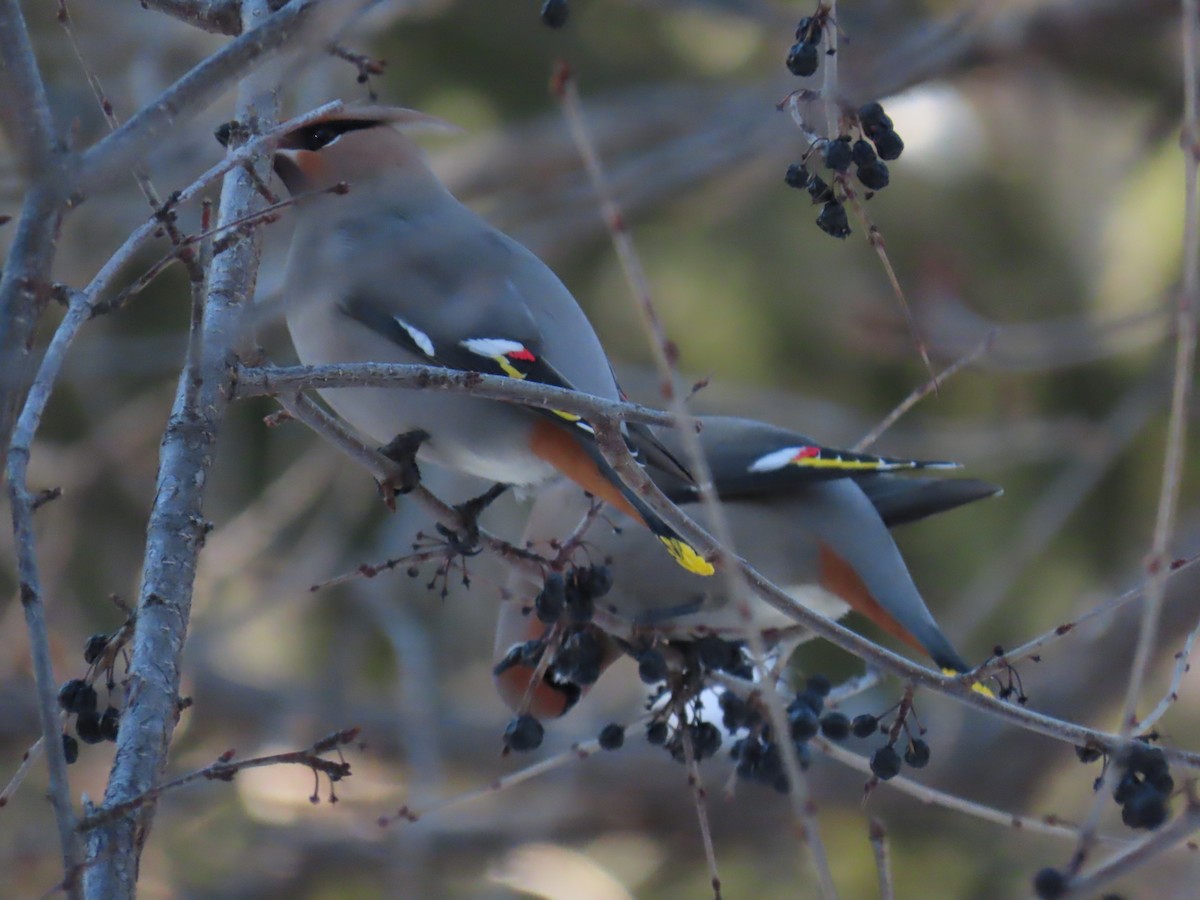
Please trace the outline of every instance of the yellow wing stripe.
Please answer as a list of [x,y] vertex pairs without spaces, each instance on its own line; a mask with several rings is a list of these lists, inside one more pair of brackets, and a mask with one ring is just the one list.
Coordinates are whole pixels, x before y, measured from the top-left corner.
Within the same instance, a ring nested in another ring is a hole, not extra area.
[[712,564],[681,539],[673,537],[659,535],[658,539],[662,542],[673,559],[681,566],[694,574],[707,577],[715,574],[715,569]]
[[851,460],[836,458],[807,457],[790,461],[790,465],[807,468],[815,468],[857,470],[868,470],[906,468],[913,468],[911,463],[884,462],[879,460]]
[[[971,690],[982,695],[992,699],[996,699],[994,692],[985,685],[979,682],[975,682],[970,685]],[[951,677],[956,677],[964,674],[950,668],[942,668],[942,674]]]
[[527,376],[518,369],[503,355],[495,355],[492,358],[506,375],[522,380]]

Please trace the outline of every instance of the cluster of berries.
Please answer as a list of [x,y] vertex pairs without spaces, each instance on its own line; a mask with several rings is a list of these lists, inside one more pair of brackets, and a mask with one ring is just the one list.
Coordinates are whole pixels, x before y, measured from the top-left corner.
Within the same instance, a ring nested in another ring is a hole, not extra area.
[[546,624],[556,624],[565,614],[569,623],[579,625],[589,623],[595,614],[595,600],[609,593],[613,584],[611,573],[606,565],[574,567],[565,577],[558,573],[550,573],[545,580],[542,590],[535,600],[535,612],[539,620]]
[[[1167,802],[1175,786],[1166,758],[1160,749],[1139,740],[1132,743],[1116,756],[1114,763],[1121,773],[1113,792],[1114,799],[1122,808],[1122,822],[1132,829],[1156,829],[1164,823],[1168,816]],[[1090,763],[1104,756],[1102,749],[1091,745],[1076,747],[1076,753],[1081,762]],[[1095,782],[1096,790],[1103,783],[1102,774]]]
[[651,745],[663,747],[676,762],[683,763],[687,760],[684,745],[684,728],[691,743],[693,756],[697,762],[715,756],[722,744],[722,738],[719,729],[711,723],[702,719],[698,708],[694,708],[690,721],[669,721],[665,718],[656,719],[646,726],[646,739]]
[[[558,689],[577,699],[583,688],[596,682],[600,676],[605,652],[604,639],[590,623],[595,611],[595,601],[609,592],[613,583],[609,569],[602,565],[574,567],[567,575],[549,573],[533,605],[538,620],[547,625],[565,624],[562,639],[546,674]],[[542,743],[544,728],[531,714],[515,716],[509,723],[504,734],[505,747],[514,751],[522,752],[535,749]],[[517,664],[536,668],[547,648],[547,641],[544,637],[525,642],[508,653],[495,667],[496,675]]]
[[789,49],[786,59],[786,66],[793,75],[800,77],[812,76],[817,70],[820,56],[819,47],[828,20],[827,15],[805,16],[799,21],[795,34],[796,43]]
[[[736,773],[739,779],[773,788],[780,793],[789,792],[790,786],[784,767],[782,751],[761,709],[735,694],[727,692],[720,697],[724,725],[732,735],[743,729],[749,733],[736,740],[731,750],[731,756],[736,762]],[[815,675],[807,680],[806,687],[797,693],[787,708],[789,732],[802,769],[807,769],[813,759],[808,741],[819,732],[831,739],[840,740],[847,735],[849,724],[842,712],[825,711],[824,704],[830,690],[830,682],[823,676]]]
[[[753,677],[753,668],[742,643],[725,640],[715,635],[707,635],[692,641],[671,643],[670,648],[683,659],[678,678],[684,690],[698,691],[708,671],[720,671],[747,680]],[[723,743],[720,731],[714,724],[703,720],[699,702],[693,704],[690,721],[671,724],[664,718],[658,718],[647,725],[646,740],[653,745],[664,747],[674,760],[682,763],[686,759],[683,741],[683,729],[687,729],[695,759],[699,761],[714,756]],[[637,660],[639,676],[644,683],[652,685],[665,682],[670,672],[666,657],[660,649],[652,648],[629,648],[628,652]],[[651,705],[669,690],[665,685],[650,700]]]
[[816,150],[820,150],[822,164],[836,177],[845,176],[853,164],[855,177],[869,190],[868,198],[890,184],[890,174],[885,161],[897,160],[903,150],[903,141],[895,131],[891,120],[878,102],[872,102],[860,107],[856,118],[861,135],[857,140],[850,134],[843,134],[834,139],[827,139],[814,144],[802,162],[789,166],[784,182],[792,188],[807,190],[813,202],[824,204],[816,222],[821,231],[842,240],[851,233],[844,205],[827,182],[818,175],[810,172],[806,163]]
[[[902,729],[909,740],[903,756],[894,749],[898,734],[873,752],[870,761],[870,767],[873,775],[881,780],[888,780],[899,774],[903,763],[915,769],[924,768],[930,761],[931,753],[929,745],[921,738],[912,736],[909,732],[907,720],[902,723]],[[855,717],[850,723],[849,730],[856,738],[865,739],[880,731],[886,730],[881,723],[881,718],[867,713]]]
[[[106,740],[116,742],[119,728],[120,711],[110,703],[101,712],[98,703],[98,693],[87,678],[76,678],[63,683],[58,693],[58,703],[67,714],[75,716],[75,737],[64,732],[62,736],[64,755],[68,764],[76,763],[79,753],[79,741],[89,744],[97,744]],[[93,635],[87,640],[84,650],[84,659],[90,666],[100,661],[109,644],[110,636],[102,633]],[[110,681],[107,686],[110,696],[114,686]]]
[[1133,829],[1157,830],[1168,818],[1167,802],[1174,789],[1174,781],[1170,773],[1168,764],[1161,750],[1135,741],[1118,756],[1116,763],[1123,771],[1114,790],[1114,799],[1122,808],[1122,823]]
[[566,0],[544,0],[540,15],[543,23],[550,28],[557,29],[564,27],[568,19],[570,11]]

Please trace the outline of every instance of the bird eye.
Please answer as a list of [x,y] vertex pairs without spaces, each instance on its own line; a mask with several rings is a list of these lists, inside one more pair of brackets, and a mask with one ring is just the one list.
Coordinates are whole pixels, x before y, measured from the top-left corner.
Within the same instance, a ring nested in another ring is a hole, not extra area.
[[324,124],[315,126],[307,132],[306,149],[315,151],[327,146],[336,140],[342,132],[338,129],[331,125]]

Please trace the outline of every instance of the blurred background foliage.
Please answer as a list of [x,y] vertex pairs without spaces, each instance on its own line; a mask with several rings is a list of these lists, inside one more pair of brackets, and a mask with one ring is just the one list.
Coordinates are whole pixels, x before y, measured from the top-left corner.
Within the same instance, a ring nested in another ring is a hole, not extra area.
[[[876,446],[885,453],[955,459],[1006,488],[1004,497],[904,531],[900,542],[931,606],[972,660],[1020,642],[1135,584],[1149,542],[1159,482],[1171,359],[1170,316],[1181,256],[1183,190],[1177,126],[1181,99],[1177,5],[1076,0],[973,3],[863,0],[841,4],[843,90],[851,103],[882,99],[908,145],[887,189],[868,204],[939,368],[991,338],[982,359],[918,406]],[[507,712],[490,690],[491,627],[502,571],[485,559],[472,560],[469,593],[452,579],[446,600],[400,571],[311,593],[310,584],[405,551],[426,520],[407,504],[387,514],[370,480],[298,426],[264,427],[269,401],[235,404],[205,507],[215,527],[204,553],[186,662],[185,692],[196,702],[181,718],[170,769],[184,773],[235,747],[241,756],[301,747],[350,724],[365,729],[338,804],[310,804],[311,772],[280,767],[242,773],[232,784],[202,782],[163,798],[141,870],[144,897],[697,898],[710,892],[685,772],[633,733],[623,751],[569,764],[521,786],[384,830],[374,821],[404,802],[418,809],[527,764],[498,754]],[[568,59],[687,377],[709,380],[694,406],[751,415],[848,445],[927,377],[877,258],[859,224],[844,243],[821,234],[806,195],[783,186],[783,171],[805,151],[799,131],[774,105],[799,84],[782,66],[796,20],[811,4],[745,0],[575,0],[564,32],[541,27],[536,0],[432,0],[379,4],[349,44],[388,61],[371,86],[383,101],[414,106],[462,124],[467,134],[430,143],[436,166],[465,200],[546,257],[586,308],[633,396],[656,403],[649,352],[594,201],[547,88],[553,60]],[[39,512],[40,548],[59,677],[81,675],[83,638],[122,621],[108,594],[135,598],[160,436],[186,341],[187,279],[171,270],[121,313],[94,321],[78,344],[34,452],[32,487],[62,486],[64,497]],[[820,758],[810,772],[835,876],[845,898],[876,896],[866,821],[876,815],[888,825],[900,897],[1023,897],[1037,868],[1066,861],[1071,842],[1001,829],[881,789],[861,808],[862,776]],[[1080,767],[1069,747],[1013,731],[932,697],[920,699],[934,761],[920,779],[1013,812],[1082,817],[1097,769]],[[223,42],[133,2],[69,4],[80,47],[123,118]],[[732,766],[724,755],[704,765],[716,849],[727,898],[816,896],[784,799],[749,784],[723,795]],[[1082,629],[1022,671],[1033,708],[1113,729],[1136,630],[1129,614]],[[9,535],[0,534],[0,770],[6,779],[38,732]],[[40,767],[0,817],[0,895],[35,896],[56,880],[55,840]],[[148,210],[129,178],[69,216],[54,277],[81,286]],[[60,125],[87,143],[105,127],[50,3],[27,3],[27,12]],[[641,690],[628,667],[619,667],[566,720],[550,724],[541,757],[639,714]],[[159,147],[150,167],[161,193],[180,187],[221,154],[210,133],[232,110],[231,97]],[[284,106],[293,114],[328,99],[365,97],[351,66],[331,58],[285,73]],[[269,229],[256,329],[273,360],[292,359],[275,304],[290,225],[286,219]],[[1200,608],[1191,571],[1174,578],[1149,697],[1158,697]],[[1181,849],[1121,886],[1126,897],[1194,897],[1200,863]],[[1173,744],[1196,746],[1199,687],[1191,674],[1161,730]],[[1200,533],[1196,464],[1188,467],[1175,554],[1194,553]],[[101,795],[112,746],[84,747],[71,789]],[[827,646],[810,645],[799,656],[803,669],[848,677],[860,664]],[[22,188],[10,154],[0,154],[0,212],[15,212]],[[515,538],[524,505],[506,497],[485,523]],[[479,486],[430,470],[430,485],[449,500],[470,496]],[[888,707],[899,688],[893,683],[851,703],[850,713]],[[130,281],[166,250],[161,241],[129,271]],[[1126,837],[1111,805],[1104,830]]]

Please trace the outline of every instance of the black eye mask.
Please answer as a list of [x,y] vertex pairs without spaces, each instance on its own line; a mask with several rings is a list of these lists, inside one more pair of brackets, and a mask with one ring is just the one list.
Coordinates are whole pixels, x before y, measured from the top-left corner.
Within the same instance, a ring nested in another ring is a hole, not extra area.
[[299,149],[311,151],[317,151],[331,143],[343,134],[352,131],[380,127],[383,123],[377,120],[357,119],[344,119],[316,123],[296,130],[285,136],[279,144],[280,149]]
[[[316,123],[293,131],[282,138],[279,145],[280,149],[299,149],[316,151],[327,145],[343,134],[351,131],[367,129],[384,125],[382,121],[367,119],[346,119]],[[234,120],[218,126],[214,131],[214,136],[221,145],[227,147],[239,123]]]

